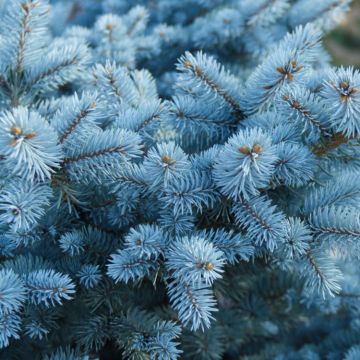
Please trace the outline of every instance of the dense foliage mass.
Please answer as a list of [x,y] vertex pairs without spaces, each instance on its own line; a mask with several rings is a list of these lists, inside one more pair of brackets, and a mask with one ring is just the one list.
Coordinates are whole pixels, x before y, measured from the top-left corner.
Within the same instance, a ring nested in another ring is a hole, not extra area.
[[0,359],[38,359],[55,360],[96,359],[169,360],[178,359],[311,360],[360,359],[360,215],[360,72],[354,68],[334,68],[321,42],[322,35],[334,27],[348,8],[347,0],[131,0],[62,0],[49,3],[45,0],[4,0],[0,2],[0,336]]

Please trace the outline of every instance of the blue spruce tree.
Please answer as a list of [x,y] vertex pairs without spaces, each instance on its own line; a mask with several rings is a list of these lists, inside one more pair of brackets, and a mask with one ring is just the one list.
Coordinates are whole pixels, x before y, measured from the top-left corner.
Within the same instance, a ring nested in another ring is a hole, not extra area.
[[321,38],[338,23],[350,5],[348,0],[185,0],[181,2],[170,0],[57,0],[0,0],[0,359],[70,360],[101,359],[160,360],[233,359],[256,360],[337,359],[352,360],[360,358],[360,182],[360,73],[356,68],[333,67]]

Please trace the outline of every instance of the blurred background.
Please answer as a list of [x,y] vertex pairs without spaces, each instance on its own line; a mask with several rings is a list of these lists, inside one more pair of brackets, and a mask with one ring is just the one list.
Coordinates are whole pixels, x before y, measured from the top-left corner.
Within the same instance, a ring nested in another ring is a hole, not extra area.
[[[346,17],[342,23],[334,30],[329,34],[325,40],[325,45],[333,56],[335,65],[353,65],[360,69],[360,0],[353,0],[350,11],[346,15]],[[318,2],[322,0],[314,0]]]

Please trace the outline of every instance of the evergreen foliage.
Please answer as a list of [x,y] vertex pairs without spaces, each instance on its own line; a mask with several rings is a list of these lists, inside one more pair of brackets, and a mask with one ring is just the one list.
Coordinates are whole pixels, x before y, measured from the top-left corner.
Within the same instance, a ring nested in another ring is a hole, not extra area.
[[336,25],[350,5],[348,0],[183,0],[101,0],[0,0],[0,359],[84,360],[89,359],[173,360],[178,359],[243,359],[247,360],[338,359],[360,359],[360,274],[358,263],[360,256],[360,182],[360,73],[356,68],[332,67],[330,56],[322,46],[321,37]]

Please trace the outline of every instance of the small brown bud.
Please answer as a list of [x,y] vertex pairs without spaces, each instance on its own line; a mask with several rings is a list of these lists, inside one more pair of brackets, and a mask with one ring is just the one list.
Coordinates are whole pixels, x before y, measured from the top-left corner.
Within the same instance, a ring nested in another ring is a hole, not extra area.
[[97,104],[95,101],[91,103],[90,108],[96,108]]
[[25,2],[21,4],[21,6],[25,12],[29,12],[30,9],[28,4]]
[[14,207],[11,211],[14,216],[15,214],[15,216],[19,214],[19,210],[15,208]]
[[205,269],[208,271],[212,271],[214,269],[214,265],[210,262],[207,262],[205,265]]
[[138,246],[140,246],[142,243],[141,239],[137,239],[139,240],[136,240],[135,244]]
[[282,67],[278,67],[276,68],[277,72],[279,72],[281,74],[285,75],[286,73],[285,69]]
[[262,146],[259,144],[255,144],[252,149],[252,153],[253,152],[257,154],[261,154],[263,150]]
[[247,146],[242,146],[239,148],[239,152],[246,155],[249,155],[251,151],[250,150]]
[[35,137],[37,135],[36,132],[29,132],[31,133],[27,133],[25,136],[25,139],[31,139]]
[[294,70],[295,69],[297,68],[297,64],[296,60],[293,60],[290,62]]
[[172,165],[176,163],[176,160],[171,159],[168,155],[164,155],[162,158],[162,162],[165,164],[170,165]]
[[231,22],[231,20],[226,18],[224,20],[223,18],[223,23],[226,24],[230,24]]
[[183,63],[184,67],[189,68],[193,67],[192,66],[192,64],[189,60],[185,60]]
[[203,76],[203,72],[202,69],[198,66],[196,66],[195,71],[196,74],[198,74],[196,75],[200,77]]
[[15,146],[17,143],[17,139],[13,138],[10,142],[11,147],[12,146]]
[[107,25],[106,23],[106,28],[108,31],[112,31],[113,29],[113,24],[109,23]]
[[345,90],[348,90],[350,85],[349,84],[348,82],[344,81],[340,83],[340,87]]
[[22,133],[22,129],[21,128],[16,126],[16,127],[11,128],[10,132],[11,132],[12,135],[20,135]]
[[348,95],[340,94],[341,101],[343,102],[347,102],[348,100]]

